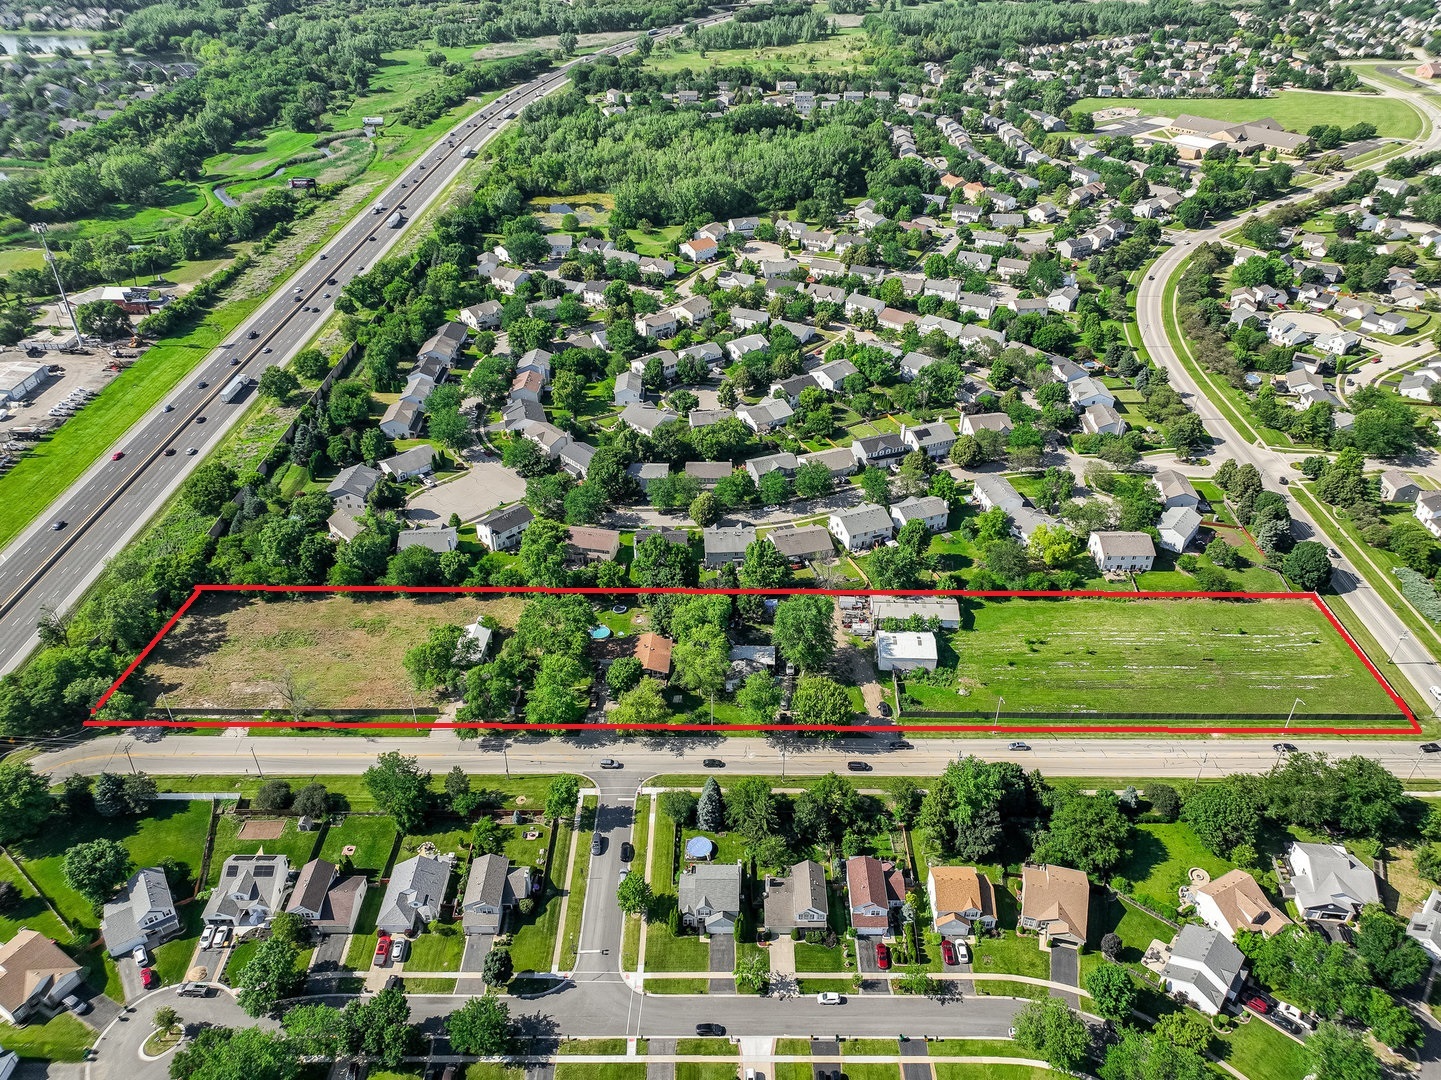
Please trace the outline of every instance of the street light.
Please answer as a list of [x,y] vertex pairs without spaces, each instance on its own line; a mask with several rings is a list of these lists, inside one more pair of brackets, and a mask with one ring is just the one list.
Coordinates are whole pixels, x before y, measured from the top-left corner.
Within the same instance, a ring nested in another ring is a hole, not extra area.
[[1411,636],[1410,630],[1403,630],[1388,656],[1388,663],[1395,663],[1394,658],[1402,642],[1409,639]]
[[1004,702],[1004,698],[998,695],[998,701],[993,722],[993,733],[998,727],[1000,709]]
[[1285,728],[1289,730],[1289,725],[1293,717],[1297,705],[1305,705],[1304,701],[1298,697],[1294,701],[1286,722]]
[[30,224],[30,230],[41,238],[42,245],[44,249],[46,262],[50,264],[60,295],[63,307],[69,318],[77,340],[77,345],[82,343],[83,339],[79,329],[74,310],[70,303],[58,271],[58,266],[48,246],[46,235],[48,231],[48,225],[43,222]]

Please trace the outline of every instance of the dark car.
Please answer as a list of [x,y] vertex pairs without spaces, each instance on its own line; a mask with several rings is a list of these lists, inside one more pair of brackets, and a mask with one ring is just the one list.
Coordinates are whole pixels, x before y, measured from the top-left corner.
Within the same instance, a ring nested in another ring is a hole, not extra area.
[[176,452],[173,447],[167,447],[163,452],[163,456],[169,457],[170,456],[174,456]]
[[891,744],[893,750],[900,751],[914,749],[913,744],[905,740],[898,740]]
[[259,332],[255,330],[251,330],[248,334],[248,340],[256,340],[259,336]]
[[695,1031],[697,1036],[720,1037],[724,1037],[726,1033],[726,1029],[721,1025],[713,1023],[701,1023],[696,1025]]
[[238,366],[241,362],[239,357],[232,357],[229,362],[230,366]]
[[59,531],[66,527],[67,523],[64,519],[54,521],[50,527],[52,531]]
[[205,423],[207,418],[202,415],[195,418],[195,423],[200,424]]
[[1430,742],[1430,743],[1421,744],[1420,749],[1423,753],[1429,754],[1441,752],[1441,743]]
[[628,863],[632,861],[634,857],[634,849],[632,843],[628,842],[622,842],[620,858],[623,863]]
[[855,772],[868,772],[872,771],[872,766],[866,762],[858,761],[847,761],[847,767],[848,771]]
[[333,285],[337,284],[337,279],[334,277],[329,277],[326,284]]
[[202,380],[197,383],[197,387],[200,389],[204,389],[208,387],[208,381]]
[[1273,744],[1273,750],[1279,754],[1287,754],[1296,752],[1297,748],[1295,745],[1288,742],[1281,742]]
[[703,767],[710,768],[724,768],[726,763],[722,760],[717,758],[705,758],[702,762]]
[[884,701],[877,704],[877,711],[880,716],[889,718],[892,714],[892,710],[890,705]]

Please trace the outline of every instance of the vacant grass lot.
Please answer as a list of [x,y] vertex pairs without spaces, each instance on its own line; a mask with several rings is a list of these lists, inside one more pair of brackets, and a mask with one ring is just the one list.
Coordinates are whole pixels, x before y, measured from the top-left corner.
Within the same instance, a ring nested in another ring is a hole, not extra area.
[[1300,724],[1308,713],[1394,713],[1387,695],[1325,618],[1308,601],[1110,600],[1072,599],[1063,601],[1015,600],[972,604],[962,615],[962,629],[949,638],[956,655],[957,691],[910,681],[906,695],[922,708],[993,714],[999,706],[1006,712],[1080,721],[1097,712],[1201,713],[1243,721],[1259,715],[1285,716],[1298,696],[1305,701],[1295,714]]
[[733,49],[711,50],[704,56],[693,50],[675,51],[660,48],[648,59],[647,66],[660,73],[672,73],[687,69],[697,72],[708,68],[744,65],[758,72],[783,73],[845,71],[864,71],[870,67],[866,49],[867,37],[858,27],[842,28],[834,37],[815,42],[762,49]]
[[520,598],[482,599],[464,594],[430,599],[395,597],[357,599],[348,595],[327,595],[311,600],[273,602],[238,594],[209,594],[199,601],[156,650],[144,668],[145,692],[154,695],[163,690],[172,707],[286,708],[281,685],[288,671],[297,690],[314,709],[407,708],[419,701],[401,661],[406,650],[424,638],[430,627],[453,623],[465,625],[488,613],[505,625],[513,625],[523,602]]
[[1244,122],[1270,117],[1289,130],[1304,133],[1317,124],[1337,125],[1343,129],[1363,121],[1375,124],[1379,136],[1412,139],[1420,130],[1420,116],[1401,99],[1299,90],[1285,90],[1265,99],[1149,99],[1093,98],[1080,100],[1072,106],[1072,111],[1090,111],[1127,106],[1139,108],[1142,115],[1174,117],[1183,113],[1225,121]]

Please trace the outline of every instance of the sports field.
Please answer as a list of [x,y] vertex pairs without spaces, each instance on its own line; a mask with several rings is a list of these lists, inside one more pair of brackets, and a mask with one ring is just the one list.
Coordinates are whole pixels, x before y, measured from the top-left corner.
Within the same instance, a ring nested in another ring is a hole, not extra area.
[[1090,112],[1121,107],[1136,107],[1142,116],[1164,116],[1173,118],[1183,113],[1225,121],[1246,122],[1271,117],[1287,129],[1304,134],[1314,125],[1325,124],[1346,128],[1363,121],[1375,124],[1379,137],[1414,138],[1421,130],[1421,117],[1410,105],[1400,99],[1369,95],[1293,90],[1285,90],[1272,97],[1255,99],[1215,99],[1093,98],[1083,99],[1071,106],[1073,112]]
[[961,629],[949,636],[953,657],[941,656],[941,666],[954,662],[955,682],[938,676],[934,686],[909,679],[905,693],[911,708],[1025,715],[1062,721],[1114,713],[1207,714],[1242,722],[1259,717],[1285,717],[1298,697],[1296,724],[1315,714],[1400,714],[1378,682],[1319,610],[1299,596],[1295,601],[1028,599],[966,602]]

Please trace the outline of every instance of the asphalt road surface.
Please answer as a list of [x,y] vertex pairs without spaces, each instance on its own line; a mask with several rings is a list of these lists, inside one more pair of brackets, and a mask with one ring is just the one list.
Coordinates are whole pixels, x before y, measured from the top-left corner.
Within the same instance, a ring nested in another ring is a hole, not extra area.
[[[203,362],[168,399],[121,436],[92,468],[0,554],[0,675],[18,667],[38,643],[36,624],[45,609],[68,611],[102,570],[105,562],[131,540],[242,415],[255,390],[230,405],[219,401],[220,392],[239,373],[256,380],[266,367],[288,361],[330,319],[334,298],[344,284],[373,264],[406,234],[413,220],[442,195],[465,163],[464,148],[483,146],[505,125],[507,115],[566,85],[569,68],[603,55],[622,55],[635,49],[628,41],[574,61],[510,91],[457,124],[369,204]],[[387,227],[387,218],[403,204],[406,221],[398,228]],[[700,22],[704,26],[730,18],[727,13]],[[655,35],[659,39],[681,31],[673,26]],[[370,208],[382,205],[388,210],[373,214]]]

